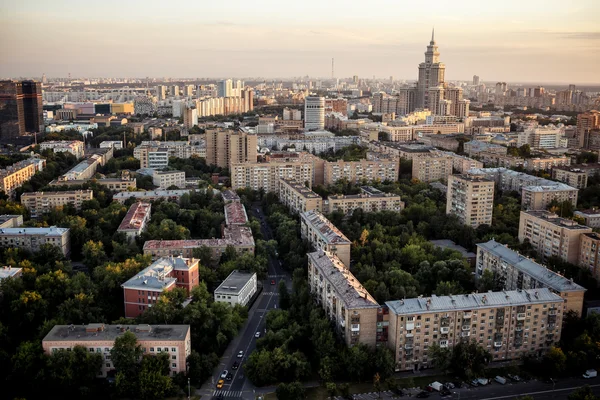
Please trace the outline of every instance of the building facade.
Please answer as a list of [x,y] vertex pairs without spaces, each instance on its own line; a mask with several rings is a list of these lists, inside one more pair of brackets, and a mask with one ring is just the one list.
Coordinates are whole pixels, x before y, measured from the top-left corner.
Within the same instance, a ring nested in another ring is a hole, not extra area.
[[305,97],[304,118],[304,126],[306,131],[315,130],[320,130],[324,129],[325,125],[325,99],[322,97]]
[[253,163],[257,161],[257,136],[241,131],[235,131],[227,129],[206,129],[206,162],[210,165],[215,165],[224,168],[230,168],[233,163]]
[[580,266],[589,270],[596,280],[600,280],[600,234],[594,232],[582,234],[580,238],[580,248],[578,257]]
[[327,186],[333,184],[342,179],[346,180],[353,183],[372,182],[397,181],[399,172],[399,162],[396,160],[369,161],[365,159],[358,161],[346,161],[340,160],[333,162],[325,162],[324,167],[324,184]]
[[174,170],[168,171],[161,171],[155,170],[153,173],[153,184],[158,187],[159,190],[163,190],[173,186],[180,188],[185,188],[186,184],[185,172],[181,171]]
[[266,192],[278,192],[279,180],[283,178],[298,182],[305,182],[312,186],[313,180],[313,162],[311,157],[299,157],[286,159],[272,160],[269,162],[258,162],[236,163],[232,164],[231,169],[231,185],[234,190],[247,187],[256,190],[262,189]]
[[437,181],[447,182],[448,178],[453,172],[453,158],[450,156],[442,154],[431,153],[431,155],[414,159],[412,163],[412,178],[427,183]]
[[257,291],[257,277],[256,273],[251,273],[235,270],[214,290],[214,298],[216,302],[222,302],[230,304],[232,306],[238,304],[242,306],[246,306]]
[[128,240],[135,240],[136,237],[140,236],[142,232],[146,229],[147,225],[150,220],[151,212],[151,203],[135,202],[137,203],[132,204],[117,230],[117,232],[124,233]]
[[51,211],[57,207],[62,207],[69,205],[78,211],[81,211],[82,202],[93,199],[93,190],[78,190],[76,191],[42,192],[26,192],[21,195],[21,203],[25,208],[29,210],[32,218],[36,218]]
[[460,221],[464,224],[476,228],[480,225],[491,225],[492,221],[494,193],[494,181],[484,178],[472,175],[450,175],[448,179],[447,200],[446,213],[457,215]]
[[357,209],[361,209],[365,212],[391,211],[400,212],[404,209],[404,203],[399,195],[389,193],[385,193],[375,188],[368,186],[362,186],[360,194],[354,195],[335,195],[329,196],[323,203],[323,212],[329,214],[335,212],[340,212],[347,216],[351,215]]
[[337,256],[346,267],[350,269],[350,260],[351,242],[343,233],[318,211],[312,210],[300,214],[301,230],[301,237],[307,240],[315,249],[327,252]]
[[0,247],[16,247],[28,250],[32,252],[38,252],[44,244],[50,244],[58,247],[65,256],[70,256],[70,232],[68,228],[60,228],[53,226],[54,227],[42,228],[19,227],[11,228],[4,228],[0,229]]
[[70,141],[61,141],[48,141],[40,143],[40,150],[43,151],[51,148],[54,153],[61,152],[68,152],[74,155],[78,160],[84,156],[84,142],[76,140]]
[[288,207],[292,213],[298,214],[307,211],[315,210],[320,212],[323,211],[323,198],[301,183],[286,179],[280,179],[279,186],[279,201]]

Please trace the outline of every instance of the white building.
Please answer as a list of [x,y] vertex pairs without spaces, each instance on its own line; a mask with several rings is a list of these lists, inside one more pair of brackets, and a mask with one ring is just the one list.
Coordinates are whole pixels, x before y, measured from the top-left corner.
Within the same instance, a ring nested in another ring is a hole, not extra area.
[[320,130],[324,129],[325,125],[325,99],[322,97],[306,97],[305,100],[304,118],[305,122],[304,124],[306,130]]
[[231,305],[239,304],[243,306],[247,305],[250,300],[257,290],[257,277],[256,273],[241,272],[235,269],[221,284],[214,292],[215,301],[228,303]]
[[174,170],[170,171],[159,171],[155,170],[153,174],[153,184],[160,189],[166,189],[172,186],[176,186],[180,188],[185,188],[186,183],[185,176],[185,172],[181,171]]
[[121,141],[103,141],[99,144],[99,148],[107,148],[122,149],[123,147],[123,142]]
[[145,230],[147,225],[150,220],[151,212],[151,203],[135,202],[130,208],[116,232],[122,232],[126,234],[128,240],[133,240]]
[[58,140],[56,141],[48,141],[40,143],[40,152],[51,148],[54,153],[63,152],[68,152],[74,155],[78,160],[84,156],[84,142],[76,140],[71,141],[67,140]]

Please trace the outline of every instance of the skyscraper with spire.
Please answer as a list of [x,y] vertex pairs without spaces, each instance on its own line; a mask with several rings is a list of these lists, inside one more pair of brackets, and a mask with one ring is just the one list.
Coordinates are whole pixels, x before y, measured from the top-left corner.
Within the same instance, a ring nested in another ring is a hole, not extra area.
[[[434,34],[434,29],[432,29],[432,37],[425,53],[425,62],[419,63],[419,71],[415,104],[416,108],[428,108],[430,103],[429,100],[429,96],[430,88],[436,88],[444,85],[445,73],[445,65],[439,61],[439,54],[438,47],[436,44]],[[437,110],[430,110],[436,115]]]

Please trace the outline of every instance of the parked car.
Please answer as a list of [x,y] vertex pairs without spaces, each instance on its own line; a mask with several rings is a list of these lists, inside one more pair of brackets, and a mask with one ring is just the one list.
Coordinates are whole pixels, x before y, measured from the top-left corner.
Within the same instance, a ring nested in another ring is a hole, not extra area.
[[275,281],[273,278],[271,281],[271,285],[275,285]]
[[428,398],[430,396],[428,392],[424,391],[421,392],[416,395],[416,398]]
[[234,370],[238,369],[239,365],[240,364],[236,361],[235,361],[232,366],[231,368]]
[[505,378],[501,376],[497,376],[493,379],[497,382],[503,385],[506,384],[506,378]]
[[224,380],[222,379],[220,379],[217,384],[217,386],[216,384],[217,389],[222,389],[224,384]]
[[484,386],[488,384],[489,384],[489,380],[486,378],[478,378],[477,380],[479,384],[479,385]]
[[474,387],[480,386],[479,385],[479,383],[477,379],[473,379],[469,384]]
[[522,379],[517,375],[508,374],[507,377],[513,381],[518,382],[522,381]]
[[451,382],[447,382],[444,386],[448,389],[450,390],[455,388],[455,384],[454,384]]
[[237,358],[242,358],[244,355],[244,351],[240,350],[237,355]]
[[436,381],[430,384],[430,387],[437,391],[441,391],[443,388],[444,387],[442,383]]
[[227,376],[228,372],[228,370],[223,370],[223,371],[220,376],[220,378],[224,378],[223,379]]
[[597,371],[593,369],[592,369],[585,371],[585,374],[583,374],[583,378],[588,379],[597,377]]
[[398,388],[397,388],[393,390],[394,394],[395,394],[400,397],[403,397],[405,394],[402,389]]

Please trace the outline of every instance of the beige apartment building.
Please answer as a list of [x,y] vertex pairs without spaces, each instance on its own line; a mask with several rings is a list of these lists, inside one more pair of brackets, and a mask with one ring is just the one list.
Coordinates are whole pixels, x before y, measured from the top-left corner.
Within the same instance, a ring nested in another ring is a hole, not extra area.
[[596,207],[591,209],[579,211],[575,211],[574,215],[583,219],[584,221],[584,225],[588,226],[592,228],[600,228],[600,211]]
[[38,217],[49,212],[54,208],[69,205],[79,211],[84,201],[93,199],[93,190],[77,190],[75,191],[41,192],[26,192],[21,195],[21,203],[25,208],[29,210],[32,218]]
[[312,156],[302,153],[300,157],[292,158],[280,158],[272,159],[267,162],[257,162],[233,163],[230,168],[231,174],[231,185],[233,190],[249,187],[255,190],[263,189],[266,192],[277,192],[279,188],[279,181],[283,178],[293,181],[306,183],[310,187],[313,183],[313,163]]
[[586,289],[561,275],[512,250],[506,246],[493,240],[477,244],[476,279],[481,278],[485,270],[492,271],[497,282],[502,282],[505,290],[511,290],[547,288],[564,299],[564,313],[573,311],[582,316],[584,296]]
[[548,156],[531,158],[526,160],[524,164],[524,169],[531,171],[548,171],[554,168],[559,167],[568,167],[571,163],[571,158],[566,156]]
[[[25,160],[16,163],[4,169],[0,170],[0,191],[2,191],[9,197],[14,197],[16,189],[32,178],[35,173],[41,170],[36,162],[32,162],[31,160]],[[46,162],[44,161],[37,160],[40,162]]]
[[106,325],[102,323],[94,323],[86,325],[55,325],[45,337],[42,342],[43,349],[46,354],[53,354],[59,351],[70,351],[76,346],[81,346],[91,353],[102,354],[102,366],[98,376],[106,377],[109,372],[115,369],[110,352],[114,345],[115,340],[126,332],[130,332],[135,335],[144,355],[157,355],[163,353],[169,354],[169,361],[170,375],[174,376],[179,373],[186,373],[187,369],[186,364],[187,357],[191,354],[191,333],[189,325]]
[[368,186],[362,186],[360,194],[354,195],[333,195],[328,197],[323,203],[323,212],[329,214],[337,211],[341,212],[345,215],[351,215],[357,209],[361,209],[365,212],[392,211],[399,212],[403,210],[405,205],[400,196],[390,193],[385,193],[375,188]]
[[587,187],[588,176],[587,172],[579,168],[573,167],[556,167],[552,169],[552,177],[553,179],[564,183],[570,186],[578,189],[582,189]]
[[288,207],[292,212],[296,214],[308,211],[315,210],[321,212],[323,207],[323,199],[316,193],[302,183],[293,181],[286,179],[280,179],[279,184],[279,201]]
[[210,165],[216,165],[223,168],[228,168],[235,163],[243,163],[247,162],[252,163],[256,162],[257,158],[257,136],[253,134],[249,134],[245,132],[220,129],[206,129],[206,162]]
[[342,179],[346,179],[349,182],[355,183],[379,181],[397,181],[399,172],[399,161],[395,160],[385,161],[369,161],[365,159],[358,161],[346,161],[340,160],[333,162],[325,162],[324,167],[324,185],[327,186],[333,184]]
[[465,156],[462,156],[452,152],[442,152],[443,155],[452,157],[452,165],[453,169],[457,171],[461,174],[466,174],[470,170],[474,168],[481,168],[485,165],[482,162]]
[[520,242],[527,240],[531,243],[534,249],[544,258],[552,256],[557,256],[570,263],[577,264],[579,256],[581,234],[592,232],[592,228],[581,225],[572,220],[562,218],[555,214],[544,210],[539,210],[535,211],[521,211],[520,216],[518,238]]
[[342,262],[338,257],[330,253],[319,250],[308,254],[308,280],[310,292],[314,295],[319,305],[324,309],[327,316],[334,324],[338,333],[348,346],[364,344],[374,348],[376,344],[376,334],[379,305]]
[[579,265],[584,268],[589,269],[596,280],[600,281],[600,234],[593,232],[582,234],[580,238]]
[[420,297],[386,302],[389,312],[388,347],[395,353],[396,371],[408,371],[433,366],[427,354],[429,347],[436,344],[443,348],[452,347],[460,342],[475,341],[490,352],[494,361],[517,360],[527,354],[541,354],[560,341],[563,312],[563,299],[546,288],[443,296]]
[[318,211],[312,210],[300,214],[301,224],[301,237],[309,241],[315,250],[321,250],[336,255],[347,268],[350,268],[351,244],[350,240],[336,227]]
[[501,153],[489,151],[483,151],[476,154],[476,155],[486,166],[490,167],[500,167],[509,168],[524,167],[526,162],[525,158],[517,157]]
[[388,141],[395,142],[407,142],[413,140],[413,126],[383,126],[381,129],[387,136]]
[[36,252],[40,250],[41,246],[45,244],[50,244],[58,247],[66,257],[70,255],[70,232],[68,228],[61,228],[53,226],[46,228],[18,227],[10,228],[4,228],[0,229],[0,247],[16,247],[28,250],[32,252]]
[[54,153],[63,152],[68,152],[74,155],[78,160],[84,156],[84,142],[77,140],[68,141],[70,140],[57,140],[55,141],[48,141],[40,143],[40,151],[51,149]]
[[435,153],[431,153],[431,155],[424,157],[414,158],[412,164],[412,178],[427,183],[437,181],[447,182],[448,176],[452,175],[453,169],[453,157],[443,154]]
[[137,187],[136,178],[132,177],[122,177],[120,178],[83,179],[81,180],[54,180],[49,183],[50,186],[78,186],[93,182],[99,185],[104,186],[113,191],[126,191],[130,189],[135,190]]
[[480,225],[491,225],[492,221],[494,194],[494,188],[495,184],[493,180],[474,175],[452,175],[448,177],[447,202],[446,213],[457,215],[463,224],[476,228]]

